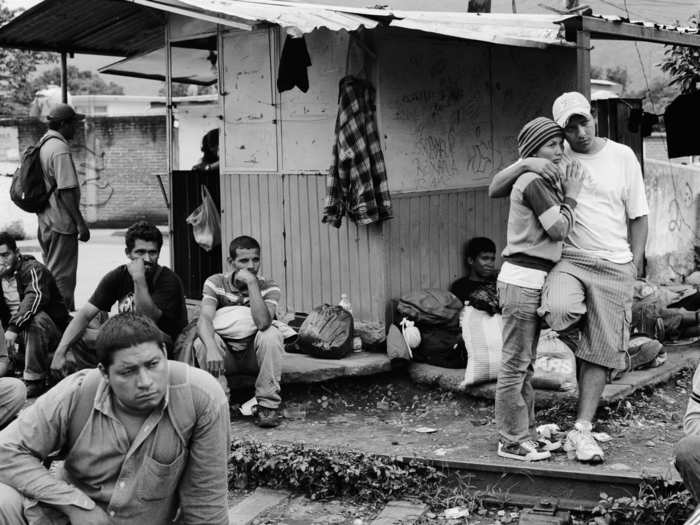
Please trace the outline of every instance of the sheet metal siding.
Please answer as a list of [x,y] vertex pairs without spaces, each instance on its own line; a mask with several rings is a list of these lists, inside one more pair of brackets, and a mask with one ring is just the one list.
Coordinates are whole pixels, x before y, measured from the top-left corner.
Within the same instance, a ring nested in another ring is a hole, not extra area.
[[261,275],[278,282],[282,290],[281,306],[285,305],[284,242],[282,212],[282,178],[276,174],[222,174],[221,179],[222,226],[223,266],[228,271],[229,265],[226,260],[229,255],[228,246],[231,240],[240,235],[249,235],[257,239],[261,246]]
[[398,194],[393,195],[394,219],[386,223],[385,228],[388,300],[416,289],[435,287],[447,289],[452,281],[463,275],[462,250],[465,242],[476,235],[490,237],[496,244],[499,254],[505,245],[509,199],[489,199],[486,188],[431,192]]
[[235,235],[250,234],[262,243],[262,274],[278,281],[282,289],[281,310],[306,312],[323,303],[337,304],[342,293],[347,293],[352,302],[356,318],[364,320],[382,320],[384,313],[385,288],[383,231],[380,226],[362,227],[345,223],[339,230],[321,222],[321,211],[325,194],[325,175],[293,174],[223,174],[222,179],[222,234],[225,246]]

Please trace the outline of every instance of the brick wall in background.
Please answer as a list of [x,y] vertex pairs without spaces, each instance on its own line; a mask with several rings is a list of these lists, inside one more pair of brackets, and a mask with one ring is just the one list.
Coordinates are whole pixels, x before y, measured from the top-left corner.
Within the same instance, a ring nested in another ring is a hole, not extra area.
[[[71,142],[71,149],[81,185],[81,208],[86,219],[90,224],[108,227],[123,227],[141,219],[149,220],[158,224],[167,224],[168,212],[159,184],[154,174],[166,172],[166,150],[165,121],[162,116],[139,116],[135,117],[89,117]],[[0,126],[17,126],[20,152],[38,140],[46,130],[46,124],[35,119],[0,119]],[[167,192],[168,183],[167,176],[163,175],[162,180]]]

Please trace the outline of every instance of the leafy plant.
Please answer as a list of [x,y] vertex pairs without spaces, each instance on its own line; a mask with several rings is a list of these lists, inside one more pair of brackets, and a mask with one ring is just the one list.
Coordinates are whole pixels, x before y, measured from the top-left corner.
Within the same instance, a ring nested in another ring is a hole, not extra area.
[[671,525],[684,522],[691,514],[695,506],[695,502],[691,494],[683,488],[682,484],[668,482],[664,480],[647,480],[641,483],[638,496],[614,498],[602,492],[600,502],[593,510],[593,516],[603,517],[608,524],[651,525]]
[[[671,76],[671,85],[677,84],[683,93],[694,92],[697,88],[697,83],[700,82],[700,49],[696,47],[678,46],[667,46],[664,54],[664,58],[660,65],[661,69],[666,72]],[[689,22],[690,27],[696,29],[700,28],[700,14],[695,14],[690,17]]]
[[[229,461],[230,485],[241,489],[248,485],[261,485],[298,491],[313,499],[322,499],[336,497],[350,498],[362,502],[377,502],[399,497],[412,496],[424,498],[438,493],[447,502],[463,501],[468,498],[451,493],[445,488],[446,474],[434,467],[408,459],[372,455],[354,451],[318,449],[297,444],[270,444],[252,441],[237,440],[233,442]],[[456,487],[465,490],[464,486],[457,482]]]

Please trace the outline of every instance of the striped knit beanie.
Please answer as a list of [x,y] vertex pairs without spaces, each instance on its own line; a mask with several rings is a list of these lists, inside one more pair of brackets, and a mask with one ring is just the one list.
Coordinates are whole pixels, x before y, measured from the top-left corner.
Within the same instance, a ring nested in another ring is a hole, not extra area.
[[558,124],[549,118],[542,117],[538,117],[525,124],[517,137],[519,154],[522,159],[531,156],[539,150],[539,148],[552,138],[564,136],[564,131]]

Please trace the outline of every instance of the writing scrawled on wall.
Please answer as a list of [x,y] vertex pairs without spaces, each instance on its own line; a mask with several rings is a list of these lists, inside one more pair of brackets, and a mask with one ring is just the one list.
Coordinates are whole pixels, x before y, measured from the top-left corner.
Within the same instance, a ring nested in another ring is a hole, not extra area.
[[[442,188],[476,186],[486,184],[493,171],[492,117],[489,90],[490,65],[488,48],[482,45],[424,39],[393,39],[381,42],[379,76],[381,115],[380,130],[384,139],[386,160],[391,191],[427,190]],[[464,52],[468,48],[475,52]]]
[[517,158],[517,133],[528,120],[540,115],[551,116],[551,102],[563,91],[572,89],[575,76],[575,54],[569,49],[532,49],[507,46],[491,46],[480,42],[405,36],[401,38],[384,38],[380,40],[380,62],[379,73],[380,129],[384,142],[390,189],[394,191],[422,191],[456,188],[474,188],[487,186],[494,173]]

